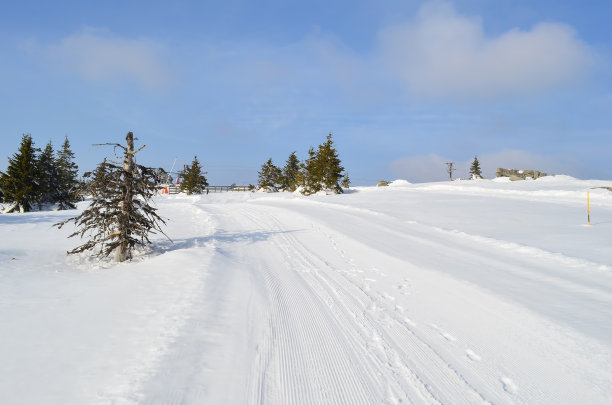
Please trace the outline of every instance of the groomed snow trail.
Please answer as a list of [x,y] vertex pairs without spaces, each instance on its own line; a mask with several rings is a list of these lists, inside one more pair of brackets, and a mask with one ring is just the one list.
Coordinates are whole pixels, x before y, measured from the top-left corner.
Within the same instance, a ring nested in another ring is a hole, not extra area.
[[450,268],[479,267],[511,280],[503,286],[521,287],[521,280],[536,284],[535,293],[550,294],[550,283],[564,294],[581,294],[606,306],[606,310],[593,313],[594,322],[606,318],[612,298],[608,289],[588,287],[546,273],[558,264],[554,258],[544,263],[538,258],[473,246],[436,229],[400,223],[379,213],[322,204],[310,201],[267,198],[239,199],[208,203],[203,198],[190,207],[214,225],[204,245],[214,251],[201,300],[195,301],[191,317],[158,366],[159,373],[143,386],[138,397],[148,404],[217,403],[280,404],[330,404],[581,403],[604,404],[612,393],[611,350],[596,339],[576,332],[569,326],[548,317],[546,311],[531,311],[525,297],[518,297],[519,304],[474,283],[467,274],[468,282],[443,274]]
[[518,184],[482,181],[416,185],[401,182],[387,189],[365,188],[339,196],[303,196],[287,194],[233,193],[199,196],[159,196],[157,202],[173,244],[157,234],[153,249],[122,265],[64,253],[79,242],[65,237],[73,230],[50,227],[74,213],[69,211],[0,215],[0,325],[0,404],[135,404],[158,405],[201,404],[609,404],[612,391],[612,251],[608,246],[612,223],[612,197],[607,190],[591,191],[592,227],[585,226],[584,191],[608,183],[560,177]]

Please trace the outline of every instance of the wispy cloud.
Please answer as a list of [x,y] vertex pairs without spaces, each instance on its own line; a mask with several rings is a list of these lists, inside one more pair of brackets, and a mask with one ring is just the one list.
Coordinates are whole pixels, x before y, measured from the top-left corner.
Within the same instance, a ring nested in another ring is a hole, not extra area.
[[[584,173],[588,172],[589,168],[585,166],[578,160],[560,156],[547,156],[520,150],[504,150],[497,152],[489,153],[478,156],[484,178],[493,178],[498,167],[513,168],[521,170],[530,169],[538,170],[550,174],[565,174],[579,177]],[[454,160],[434,154],[406,157],[391,162],[389,168],[392,173],[400,178],[415,182],[422,182],[448,180],[448,175],[445,163]],[[469,178],[469,169],[474,157],[464,161],[455,161],[453,178]]]
[[143,88],[156,91],[165,89],[173,81],[173,73],[163,59],[164,47],[150,39],[133,39],[120,37],[102,30],[87,29],[83,32],[64,38],[59,43],[37,48],[47,62],[66,70],[72,71],[89,80],[100,82],[120,82],[126,80],[133,81]]
[[398,78],[402,80],[410,92],[428,96],[490,97],[531,94],[572,83],[582,78],[597,58],[586,43],[580,39],[570,26],[558,23],[539,23],[529,30],[513,29],[498,36],[490,37],[486,35],[479,18],[460,15],[449,2],[429,2],[422,7],[417,17],[411,22],[386,28],[381,34],[382,58]]

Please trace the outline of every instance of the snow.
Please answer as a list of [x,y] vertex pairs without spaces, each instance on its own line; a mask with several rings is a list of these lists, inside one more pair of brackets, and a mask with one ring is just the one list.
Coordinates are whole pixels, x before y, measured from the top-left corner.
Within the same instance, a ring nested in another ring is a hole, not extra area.
[[[155,200],[162,216],[169,219],[167,233],[175,243],[154,236],[155,246],[126,264],[64,254],[80,241],[66,238],[72,228],[55,229],[51,225],[74,215],[74,211],[0,214],[0,360],[0,403],[15,404],[170,404],[233,403],[304,404],[493,403],[606,404],[612,396],[612,252],[608,245],[612,222],[612,192],[592,187],[611,186],[610,182],[551,176],[527,182],[488,180],[412,184],[397,179],[390,187],[359,187],[344,195],[303,196],[293,193],[263,193],[233,192],[198,196],[162,195]],[[586,191],[590,192],[591,226],[586,225]]]

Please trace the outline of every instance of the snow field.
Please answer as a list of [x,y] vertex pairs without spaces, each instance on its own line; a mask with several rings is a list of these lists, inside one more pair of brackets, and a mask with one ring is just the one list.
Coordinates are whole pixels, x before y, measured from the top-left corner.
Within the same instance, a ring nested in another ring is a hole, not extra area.
[[592,227],[586,227],[586,189],[609,184],[559,176],[517,183],[488,181],[418,184],[395,182],[389,188],[360,188],[346,195],[304,197],[290,194],[236,193],[202,196],[160,196],[157,201],[162,216],[170,219],[167,231],[175,243],[157,237],[154,249],[121,266],[63,254],[79,241],[64,239],[70,229],[50,229],[50,225],[73,214],[50,212],[0,216],[3,238],[0,250],[0,359],[0,403],[200,404],[205,403],[328,404],[467,404],[496,403],[605,404],[612,395],[612,253],[607,245],[612,221],[612,193],[603,189],[592,190]]

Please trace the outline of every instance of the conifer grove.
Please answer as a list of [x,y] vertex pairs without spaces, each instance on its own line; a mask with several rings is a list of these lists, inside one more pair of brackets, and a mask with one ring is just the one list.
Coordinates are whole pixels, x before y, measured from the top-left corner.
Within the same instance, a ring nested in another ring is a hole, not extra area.
[[16,212],[28,212],[35,208],[41,209],[46,205],[51,205],[59,209],[75,208],[75,203],[81,199],[82,186],[78,178],[78,168],[74,161],[74,157],[67,136],[60,151],[54,152],[51,141],[42,150],[35,148],[34,143],[30,134],[24,134],[17,152],[8,159],[8,166],[5,172],[0,172],[0,188],[3,201],[9,205],[4,209],[5,213]]
[[299,189],[302,194],[308,195],[323,191],[327,193],[342,193],[344,188],[348,188],[350,183],[348,173],[345,172],[330,133],[324,142],[315,149],[311,147],[308,151],[308,156],[303,163],[299,161],[295,152],[291,153],[282,169],[274,165],[271,157],[263,166],[258,173],[258,187],[265,191],[294,191]]

